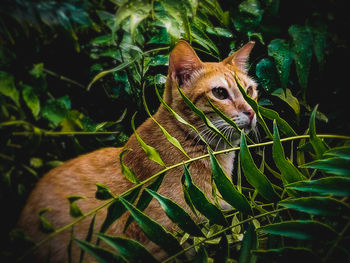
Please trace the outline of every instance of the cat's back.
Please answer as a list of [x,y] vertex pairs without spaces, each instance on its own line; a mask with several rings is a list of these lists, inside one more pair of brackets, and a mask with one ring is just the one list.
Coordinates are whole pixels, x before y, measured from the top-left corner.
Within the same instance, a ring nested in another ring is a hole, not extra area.
[[50,171],[39,181],[30,195],[20,217],[18,226],[24,229],[36,241],[40,240],[44,235],[38,231],[40,227],[39,212],[44,209],[49,209],[45,214],[45,218],[53,224],[56,229],[74,220],[70,215],[68,196],[79,196],[84,197],[76,202],[84,214],[102,203],[94,197],[97,189],[96,182],[107,186],[116,194],[125,190],[131,185],[121,174],[119,160],[119,155],[122,148],[116,148],[108,147],[78,157],[68,161]]

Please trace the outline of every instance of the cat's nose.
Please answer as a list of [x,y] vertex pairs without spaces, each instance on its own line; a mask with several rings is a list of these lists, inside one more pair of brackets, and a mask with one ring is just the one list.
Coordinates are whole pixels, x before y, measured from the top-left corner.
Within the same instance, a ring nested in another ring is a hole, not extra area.
[[250,122],[253,120],[254,114],[255,114],[253,110],[249,110],[242,112],[248,117]]

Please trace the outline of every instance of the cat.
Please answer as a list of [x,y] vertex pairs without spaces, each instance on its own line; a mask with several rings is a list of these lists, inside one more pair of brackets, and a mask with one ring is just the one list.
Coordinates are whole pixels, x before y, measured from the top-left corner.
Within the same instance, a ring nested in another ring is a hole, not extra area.
[[[247,61],[255,42],[249,42],[221,62],[202,62],[193,49],[186,41],[180,40],[170,53],[167,79],[163,99],[172,109],[197,128],[213,150],[228,148],[227,144],[209,130],[202,121],[184,102],[178,90],[178,86],[196,106],[203,111],[216,127],[226,135],[233,145],[239,145],[240,134],[219,117],[208,103],[207,96],[216,107],[236,122],[238,126],[246,132],[254,130],[256,123],[256,117],[254,112],[244,99],[237,86],[235,76],[240,79],[248,95],[257,100],[257,85],[252,78],[247,75]],[[132,149],[123,155],[124,164],[134,171],[141,182],[164,168],[148,158],[133,134],[123,148],[104,148],[68,161],[50,171],[39,181],[30,195],[17,223],[36,243],[47,236],[39,230],[39,210],[49,208],[44,217],[57,229],[73,221],[69,213],[69,204],[67,197],[73,195],[85,196],[76,202],[84,214],[104,203],[95,198],[96,183],[104,184],[116,195],[123,193],[134,185],[122,175],[119,155],[123,149]],[[176,139],[191,158],[208,153],[208,147],[193,130],[178,121],[162,104],[153,117]],[[137,129],[137,133],[147,144],[156,148],[165,164],[169,166],[187,160],[186,156],[169,142],[153,120],[149,118]],[[46,261],[49,256],[51,262],[67,262],[67,247],[71,238],[71,231],[67,230],[61,233],[37,249],[34,254],[36,263]],[[129,215],[125,214],[108,228],[107,234],[122,235],[138,240],[146,246],[157,259],[166,257],[165,252],[149,240],[134,222],[123,235],[123,228]],[[189,210],[183,196],[181,180],[183,168],[179,167],[168,171],[158,192]],[[210,198],[212,189],[211,180],[211,171],[209,160],[203,159],[193,163],[190,168],[194,183]],[[170,231],[175,227],[154,199],[144,212]],[[218,155],[217,158],[227,175],[231,175],[233,168],[234,152]],[[89,216],[74,227],[74,237],[83,241],[86,237],[91,219]],[[103,208],[95,217],[95,231],[99,230],[108,210]],[[80,249],[73,241],[72,252],[73,263],[79,258]]]

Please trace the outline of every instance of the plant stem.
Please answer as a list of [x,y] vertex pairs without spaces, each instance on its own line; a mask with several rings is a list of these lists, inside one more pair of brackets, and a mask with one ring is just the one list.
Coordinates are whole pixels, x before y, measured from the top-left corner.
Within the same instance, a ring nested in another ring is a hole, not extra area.
[[327,262],[327,261],[332,254],[335,249],[343,237],[343,236],[347,230],[350,226],[350,220],[346,225],[342,231],[338,236],[338,237],[331,248],[329,250],[327,254],[323,260],[323,262]]

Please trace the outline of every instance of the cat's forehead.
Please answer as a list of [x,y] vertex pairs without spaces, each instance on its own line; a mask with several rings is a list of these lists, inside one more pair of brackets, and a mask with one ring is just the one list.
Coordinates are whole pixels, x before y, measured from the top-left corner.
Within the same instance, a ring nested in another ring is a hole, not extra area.
[[216,63],[210,62],[205,64],[205,70],[204,68],[205,73],[204,75],[206,80],[211,87],[230,87],[228,88],[236,87],[236,76],[240,79],[244,85],[251,86],[257,86],[254,80],[246,74],[242,72],[236,68],[228,65],[224,65],[223,63]]

